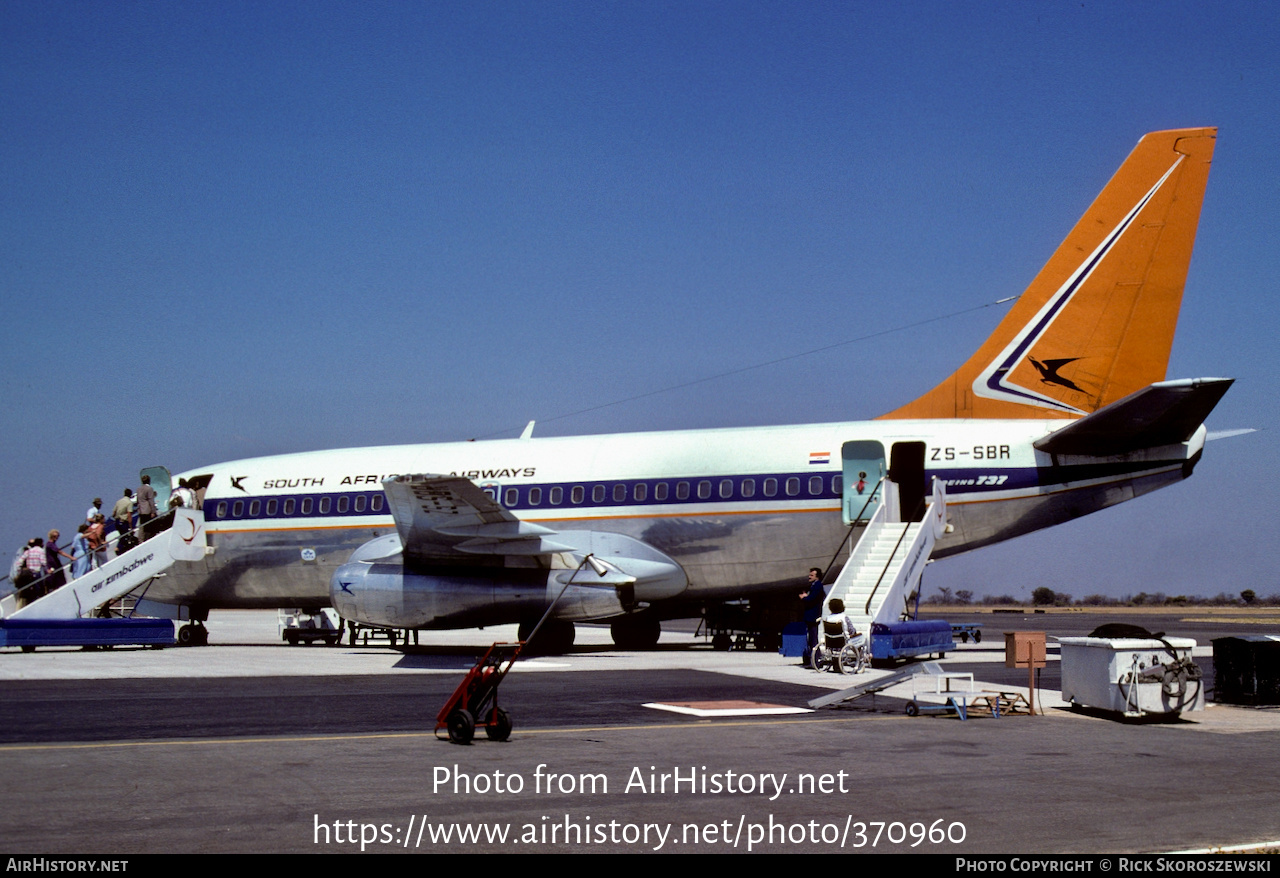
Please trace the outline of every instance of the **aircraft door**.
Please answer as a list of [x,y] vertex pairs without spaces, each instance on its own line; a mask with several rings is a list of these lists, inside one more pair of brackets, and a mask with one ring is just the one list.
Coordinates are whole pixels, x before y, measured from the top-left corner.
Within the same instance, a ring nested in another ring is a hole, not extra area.
[[898,486],[901,520],[918,522],[923,520],[926,503],[925,459],[926,447],[925,442],[895,442],[891,449],[889,477]]
[[156,491],[156,503],[158,514],[163,515],[168,509],[168,505],[172,490],[172,477],[166,466],[153,466],[140,470],[140,476],[149,476],[151,487]]
[[843,480],[842,515],[845,524],[852,524],[856,518],[867,520],[874,514],[881,501],[883,490],[876,490],[886,471],[884,448],[882,442],[869,440],[844,442],[841,449]]

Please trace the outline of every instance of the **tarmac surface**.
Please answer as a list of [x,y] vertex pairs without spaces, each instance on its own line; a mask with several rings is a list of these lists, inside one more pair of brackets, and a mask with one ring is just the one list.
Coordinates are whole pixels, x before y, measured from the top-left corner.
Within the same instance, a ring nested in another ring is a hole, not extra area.
[[[670,627],[655,652],[622,652],[610,647],[607,629],[581,625],[572,654],[520,661],[501,686],[499,700],[516,724],[510,741],[453,745],[434,736],[435,715],[484,646],[515,637],[513,628],[423,634],[422,645],[405,653],[382,646],[284,646],[272,612],[215,612],[209,648],[0,651],[0,766],[6,780],[0,850],[10,853],[573,851],[1047,853],[1165,852],[1270,843],[1280,838],[1280,709],[1214,705],[1169,722],[1123,722],[1112,716],[1069,712],[1060,700],[1054,643],[1040,680],[1043,717],[905,716],[913,683],[833,708],[808,711],[810,699],[885,672],[848,677],[803,670],[796,659],[752,651],[716,652],[692,634],[692,623]],[[1043,630],[1058,636],[1085,634],[1102,622],[1125,621],[1199,641],[1195,656],[1212,684],[1211,637],[1279,632],[1280,623],[1250,624],[1187,612],[1130,618],[1084,614],[946,616],[984,625],[983,643],[961,645],[942,662],[947,672],[969,672],[986,687],[1026,692],[1026,671],[1004,668],[1003,630]]]

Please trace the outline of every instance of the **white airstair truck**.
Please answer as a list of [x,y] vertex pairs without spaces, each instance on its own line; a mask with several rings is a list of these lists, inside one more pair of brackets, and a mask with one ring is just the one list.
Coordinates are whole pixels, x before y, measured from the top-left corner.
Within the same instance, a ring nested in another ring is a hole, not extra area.
[[[174,639],[173,621],[167,619],[99,616],[99,609],[139,589],[179,561],[198,561],[206,555],[205,515],[199,510],[179,507],[147,526],[150,538],[99,567],[19,607],[19,594],[0,599],[0,646],[19,646],[26,652],[41,646],[52,646],[173,645]],[[43,581],[32,584],[29,588],[40,589]]]

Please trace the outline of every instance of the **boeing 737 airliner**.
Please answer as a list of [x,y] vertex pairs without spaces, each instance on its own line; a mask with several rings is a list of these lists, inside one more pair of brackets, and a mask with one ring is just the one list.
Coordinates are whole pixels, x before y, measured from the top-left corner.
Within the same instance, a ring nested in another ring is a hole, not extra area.
[[[657,633],[657,620],[706,602],[751,595],[783,594],[794,600],[798,571],[828,563],[851,523],[877,502],[882,478],[896,485],[903,519],[920,512],[934,479],[946,487],[946,528],[931,551],[934,558],[977,548],[1075,518],[1185,479],[1202,455],[1205,419],[1231,384],[1229,379],[1164,380],[1215,140],[1215,128],[1154,132],[1144,137],[986,342],[957,371],[924,396],[871,422],[545,438],[350,449],[239,460],[179,474],[202,493],[210,549],[202,561],[182,562],[148,591],[148,598],[186,606],[195,618],[222,607],[335,607],[346,619],[393,628],[445,628],[536,620],[567,581],[574,584],[554,610],[562,631],[574,621],[616,620],[619,630]],[[589,557],[595,561],[592,587],[575,587]]]

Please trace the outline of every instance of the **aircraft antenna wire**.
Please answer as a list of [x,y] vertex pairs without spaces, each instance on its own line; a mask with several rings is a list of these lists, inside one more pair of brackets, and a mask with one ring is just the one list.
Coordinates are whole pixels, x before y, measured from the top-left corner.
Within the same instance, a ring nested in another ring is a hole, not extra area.
[[[587,414],[616,406],[683,389],[826,352],[853,344],[909,330],[972,313],[1017,300],[1019,296],[1015,295],[941,315],[865,334],[857,337],[704,377],[550,417],[538,419],[538,423],[544,424]],[[505,429],[473,437],[471,441],[496,437],[510,431]]]

